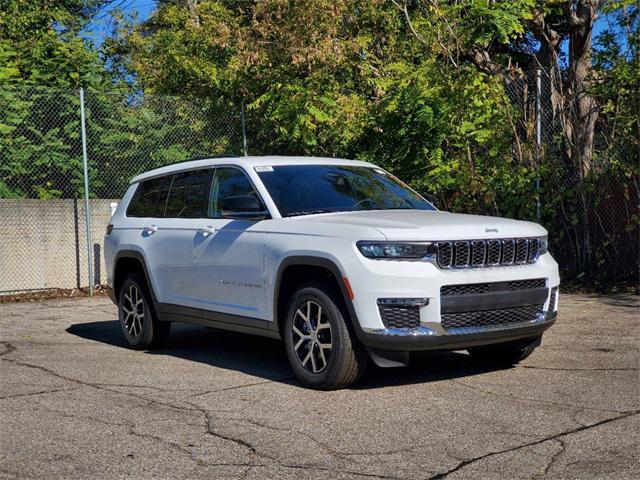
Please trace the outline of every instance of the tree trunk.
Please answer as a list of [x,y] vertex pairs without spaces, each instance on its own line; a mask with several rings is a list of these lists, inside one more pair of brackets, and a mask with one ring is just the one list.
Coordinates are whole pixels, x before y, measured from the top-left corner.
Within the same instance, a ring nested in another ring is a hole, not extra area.
[[593,154],[595,126],[598,114],[596,101],[589,93],[589,78],[591,70],[592,34],[593,22],[596,17],[594,2],[583,1],[577,4],[575,12],[571,12],[570,21],[571,29],[569,39],[569,83],[568,87],[569,101],[567,116],[568,123],[571,127],[565,139],[570,145],[573,163],[581,182],[593,170]]

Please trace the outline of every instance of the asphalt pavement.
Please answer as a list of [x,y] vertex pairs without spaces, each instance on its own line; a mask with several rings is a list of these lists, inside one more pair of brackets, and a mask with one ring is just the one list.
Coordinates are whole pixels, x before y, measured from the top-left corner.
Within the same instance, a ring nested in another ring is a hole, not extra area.
[[515,368],[498,369],[479,366],[464,352],[420,355],[406,369],[370,369],[362,382],[350,389],[322,392],[302,388],[294,379],[279,341],[197,327],[175,325],[168,346],[152,352],[127,349],[120,333],[115,306],[105,297],[55,300],[0,305],[0,478],[205,478],[209,479],[322,478],[403,478],[414,479],[445,478],[640,478],[640,387],[639,364],[640,302],[633,296],[561,295],[560,319],[545,336],[541,348]]

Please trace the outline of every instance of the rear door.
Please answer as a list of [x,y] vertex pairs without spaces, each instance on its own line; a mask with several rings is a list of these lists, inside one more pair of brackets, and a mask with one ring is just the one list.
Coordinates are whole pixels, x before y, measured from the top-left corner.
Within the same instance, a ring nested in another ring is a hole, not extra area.
[[194,243],[198,234],[198,228],[207,214],[208,197],[213,170],[210,168],[183,172],[143,182],[134,196],[126,215],[136,217],[138,244],[143,250],[152,284],[158,301],[162,303],[199,308],[194,256]]

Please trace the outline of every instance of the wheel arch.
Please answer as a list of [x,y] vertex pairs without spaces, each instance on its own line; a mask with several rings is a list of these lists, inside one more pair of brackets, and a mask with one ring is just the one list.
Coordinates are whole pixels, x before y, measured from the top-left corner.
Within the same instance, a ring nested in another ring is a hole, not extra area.
[[133,271],[142,273],[146,282],[154,304],[158,302],[154,287],[149,274],[145,258],[143,254],[134,250],[122,250],[117,253],[114,260],[113,283],[113,293],[116,300],[119,294],[119,290],[127,274]]
[[[352,301],[352,293],[347,279],[334,261],[324,257],[309,255],[297,255],[285,258],[279,265],[274,286],[273,309],[274,324],[277,328],[282,339],[282,324],[289,296],[303,282],[294,275],[306,270],[314,273],[309,277],[305,277],[305,282],[315,278],[329,277],[337,285],[344,303],[349,314],[349,320],[359,336],[361,331],[355,310]],[[289,283],[293,271],[295,280],[293,284]],[[324,275],[319,275],[321,271]]]

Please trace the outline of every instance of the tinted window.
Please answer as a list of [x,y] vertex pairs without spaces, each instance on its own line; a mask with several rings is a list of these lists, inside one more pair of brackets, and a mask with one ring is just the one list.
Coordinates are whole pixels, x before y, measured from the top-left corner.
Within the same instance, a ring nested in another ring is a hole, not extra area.
[[251,182],[248,178],[245,173],[236,168],[230,168],[222,167],[216,169],[214,180],[212,188],[211,203],[208,215],[214,218],[219,218],[222,216],[219,208],[220,200],[230,196],[250,195],[257,199],[260,205],[263,205]]
[[358,167],[334,165],[287,165],[273,167],[259,172],[260,177],[283,216],[289,216],[329,212],[372,210],[409,209],[434,210],[433,206],[416,193],[382,170],[368,167]]
[[206,217],[209,189],[211,182],[213,169],[206,169],[184,172],[175,174],[167,201],[165,213],[165,217],[178,218],[201,218]]
[[165,204],[171,181],[171,176],[167,176],[144,181],[140,183],[127,209],[127,216],[132,217],[159,217],[163,216]]

